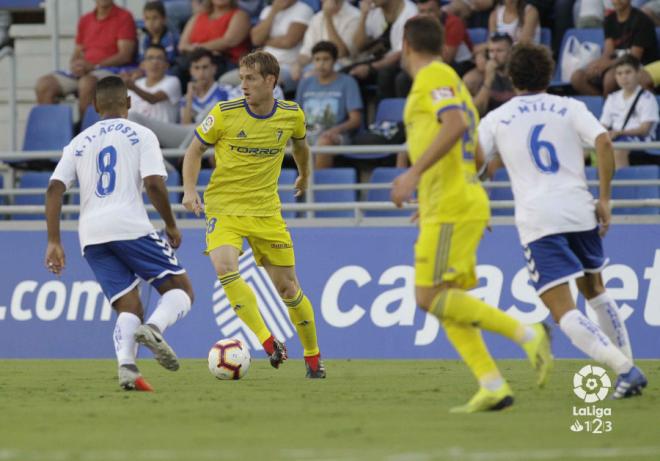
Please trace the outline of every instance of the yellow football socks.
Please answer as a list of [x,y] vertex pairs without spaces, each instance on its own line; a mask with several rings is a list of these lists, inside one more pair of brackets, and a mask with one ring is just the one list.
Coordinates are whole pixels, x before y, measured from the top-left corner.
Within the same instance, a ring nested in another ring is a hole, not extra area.
[[433,299],[429,312],[441,320],[450,320],[458,324],[476,327],[482,329],[500,334],[518,343],[522,342],[525,335],[525,328],[522,323],[505,313],[470,295],[463,290],[452,288],[441,292]]
[[237,270],[219,277],[221,283],[230,302],[231,306],[241,320],[254,332],[258,339],[262,344],[271,336],[271,332],[266,325],[259,310],[255,294],[247,284],[241,277]]
[[489,352],[479,329],[471,326],[458,324],[451,320],[446,319],[442,321],[447,337],[479,382],[488,381],[493,377],[501,377],[500,373],[492,357]]
[[314,356],[319,354],[319,349],[317,341],[317,336],[315,324],[314,313],[311,303],[308,298],[304,295],[300,288],[295,297],[288,299],[283,299],[283,301],[288,308],[290,318],[296,329],[303,347],[305,357]]

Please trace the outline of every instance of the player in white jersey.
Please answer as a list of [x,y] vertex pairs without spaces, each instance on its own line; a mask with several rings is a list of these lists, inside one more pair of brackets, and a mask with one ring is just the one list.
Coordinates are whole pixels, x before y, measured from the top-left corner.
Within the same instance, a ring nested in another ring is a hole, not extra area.
[[[191,307],[193,296],[190,280],[171,249],[180,246],[181,238],[170,205],[164,180],[167,176],[161,151],[153,132],[126,119],[130,103],[126,87],[121,78],[113,76],[99,80],[94,104],[102,120],[78,135],[66,147],[49,183],[46,199],[46,212],[48,239],[45,262],[47,269],[59,276],[65,266],[65,257],[60,238],[60,216],[63,193],[77,180],[80,188],[81,208],[79,223],[79,236],[81,249],[104,293],[118,314],[113,336],[118,363],[119,384],[123,389],[153,390],[140,374],[135,362],[136,342],[148,347],[162,366],[173,371],[179,368],[178,358],[162,336],[165,329],[187,314]],[[146,323],[142,324],[144,314],[137,287],[140,277],[149,283],[162,295],[158,305]],[[142,199],[143,184],[150,199],[166,224],[165,232],[169,241],[163,240],[150,223]]]
[[[617,306],[605,290],[600,272],[608,262],[603,253],[601,237],[605,235],[610,221],[610,184],[614,169],[612,144],[609,135],[582,102],[569,98],[550,95],[545,92],[549,84],[553,68],[552,58],[544,47],[535,45],[516,45],[510,58],[509,71],[517,96],[485,117],[479,127],[479,143],[486,158],[498,152],[510,176],[515,202],[515,219],[533,285],[555,320],[577,348],[592,358],[609,366],[619,375],[613,398],[620,398],[640,394],[647,381],[641,371],[634,365],[628,335]],[[587,187],[584,170],[583,144],[596,147],[600,181],[600,196],[596,204]],[[576,308],[568,282],[575,278],[578,288],[597,314],[598,324],[592,322]]]

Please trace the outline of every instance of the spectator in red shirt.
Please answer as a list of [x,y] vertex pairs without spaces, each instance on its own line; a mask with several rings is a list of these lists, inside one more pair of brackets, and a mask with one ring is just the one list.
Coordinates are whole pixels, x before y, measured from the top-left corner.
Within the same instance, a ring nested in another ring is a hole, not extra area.
[[472,43],[463,20],[458,16],[442,10],[438,0],[419,0],[417,4],[420,15],[429,15],[438,18],[444,27],[444,40],[442,48],[442,58],[444,62],[452,66],[460,76],[461,76],[474,67],[472,52]]
[[136,47],[136,27],[130,12],[115,5],[113,0],[96,0],[95,10],[82,16],[78,23],[75,48],[70,63],[70,72],[59,71],[40,77],[35,88],[38,104],[54,104],[62,96],[78,92],[80,113],[83,114],[88,105],[92,102],[97,80],[121,71],[123,67],[132,65]]
[[[217,73],[216,77],[230,70],[237,68],[239,59],[248,52],[250,47],[249,36],[251,26],[250,19],[246,12],[237,7],[236,0],[204,0],[202,11],[194,15],[187,23],[182,33],[179,44],[179,50],[183,55],[179,63],[180,69],[188,69],[187,57],[195,48],[206,48],[214,54],[214,62],[217,68]],[[188,75],[180,75],[181,79],[186,83]]]
[[[465,25],[461,18],[441,9],[439,0],[418,0],[417,3],[418,10],[420,15],[427,15],[435,17],[439,19],[444,29],[444,39],[441,54],[443,62],[449,64],[462,77],[466,73],[475,67],[472,50],[473,46]],[[396,76],[396,93],[397,97],[406,97],[409,92],[412,85],[412,78],[403,70]]]

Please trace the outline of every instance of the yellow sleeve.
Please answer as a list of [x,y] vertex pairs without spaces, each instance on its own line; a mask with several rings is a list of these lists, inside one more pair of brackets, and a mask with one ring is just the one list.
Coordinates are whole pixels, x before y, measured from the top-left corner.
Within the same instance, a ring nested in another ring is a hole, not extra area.
[[456,109],[463,109],[463,101],[460,94],[460,87],[461,83],[459,77],[449,69],[429,69],[423,76],[423,81],[424,89],[427,93],[430,101],[432,110],[435,112],[437,119],[445,110]]
[[195,133],[198,139],[204,144],[208,146],[211,146],[217,143],[221,136],[222,112],[218,103],[209,113],[199,126],[196,127]]
[[305,115],[301,107],[299,105],[299,109],[297,114],[296,123],[294,127],[292,138],[296,140],[300,140],[306,138],[306,124]]

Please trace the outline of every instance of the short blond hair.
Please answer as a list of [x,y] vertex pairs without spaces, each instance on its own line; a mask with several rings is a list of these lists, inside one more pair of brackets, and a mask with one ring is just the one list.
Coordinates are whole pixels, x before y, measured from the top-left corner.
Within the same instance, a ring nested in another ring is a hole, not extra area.
[[271,53],[260,50],[249,53],[242,57],[239,63],[239,67],[246,67],[257,70],[261,74],[264,79],[269,75],[273,75],[275,78],[275,86],[279,78],[280,68],[278,61]]

